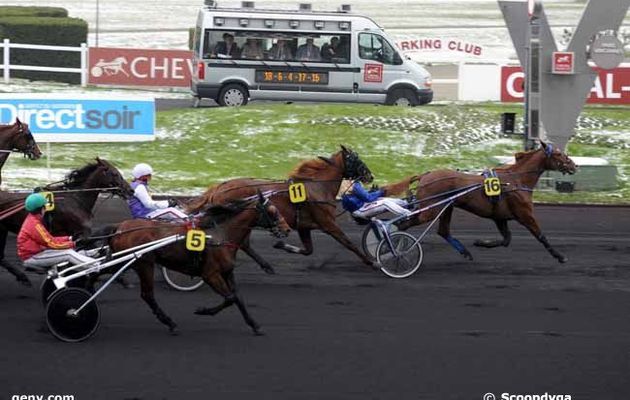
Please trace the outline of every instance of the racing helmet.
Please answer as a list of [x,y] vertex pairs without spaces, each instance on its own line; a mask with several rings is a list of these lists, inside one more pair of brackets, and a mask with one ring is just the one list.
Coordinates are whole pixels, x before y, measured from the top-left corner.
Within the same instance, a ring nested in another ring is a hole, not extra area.
[[143,176],[148,175],[152,175],[153,171],[152,167],[148,164],[144,163],[139,163],[133,168],[132,172],[132,176],[136,179],[138,179]]
[[47,201],[44,197],[44,196],[39,193],[31,193],[25,200],[25,207],[28,212],[33,212],[40,209],[42,207],[46,205]]

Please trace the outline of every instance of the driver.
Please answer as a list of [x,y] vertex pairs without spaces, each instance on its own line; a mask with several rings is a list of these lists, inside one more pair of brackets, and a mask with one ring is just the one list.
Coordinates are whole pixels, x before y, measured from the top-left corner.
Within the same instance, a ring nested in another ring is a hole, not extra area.
[[132,173],[133,179],[130,185],[134,191],[134,196],[128,201],[128,205],[133,218],[162,219],[185,219],[189,217],[186,214],[176,207],[177,203],[174,199],[159,201],[154,201],[148,191],[148,184],[152,177],[153,171],[152,167],[145,163],[139,163],[133,168]]
[[409,204],[403,199],[388,197],[383,197],[385,193],[383,189],[377,189],[366,191],[360,182],[355,182],[342,197],[342,207],[351,213],[354,218],[368,219],[371,217],[382,213],[388,211],[399,216],[407,216],[413,212],[406,208]]
[[71,236],[52,236],[46,228],[42,221],[47,201],[44,196],[38,193],[33,193],[28,196],[25,201],[25,207],[28,213],[17,236],[17,251],[19,257],[27,268],[42,272],[46,272],[49,267],[64,262],[68,262],[72,264],[80,264],[94,261],[96,260],[74,250],[76,243]]

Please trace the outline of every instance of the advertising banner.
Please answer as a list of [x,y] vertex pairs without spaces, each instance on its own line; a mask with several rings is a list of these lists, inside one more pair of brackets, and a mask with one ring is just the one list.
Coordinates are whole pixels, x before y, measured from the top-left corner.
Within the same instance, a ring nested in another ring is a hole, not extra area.
[[0,124],[12,124],[16,118],[27,124],[37,141],[54,143],[61,142],[129,142],[154,140],[155,124],[155,106],[153,98],[124,97],[111,97],[104,95],[48,94],[13,94],[0,94]]
[[[598,68],[594,68],[598,75],[588,98],[587,103],[611,104],[630,104],[630,67],[621,67],[610,70],[605,70]],[[524,74],[520,66],[503,66],[501,69],[501,96],[500,100],[503,102],[522,102],[524,97]]]
[[192,52],[185,50],[129,49],[131,48],[102,48],[90,48],[88,54],[88,83],[95,85],[142,86],[177,87],[189,87],[192,73]]

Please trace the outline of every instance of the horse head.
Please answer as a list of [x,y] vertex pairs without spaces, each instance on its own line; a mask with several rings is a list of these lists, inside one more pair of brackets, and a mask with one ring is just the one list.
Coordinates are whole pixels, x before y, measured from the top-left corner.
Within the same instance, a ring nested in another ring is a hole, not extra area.
[[541,150],[545,155],[545,159],[544,166],[546,170],[553,170],[558,171],[564,174],[573,174],[577,171],[577,167],[573,161],[569,158],[567,154],[563,152],[558,148],[550,144],[540,141],[541,146]]
[[94,162],[90,163],[83,167],[70,172],[67,176],[65,182],[66,187],[76,189],[113,189],[112,192],[126,199],[133,195],[133,190],[129,184],[120,173],[118,169],[106,160],[97,157]]
[[17,118],[12,132],[15,136],[11,142],[11,150],[21,152],[27,157],[32,160],[35,160],[40,158],[42,154],[29,128],[28,124],[23,123]]
[[340,145],[344,165],[343,169],[344,173],[343,178],[355,180],[357,179],[364,183],[371,183],[374,178],[370,170],[364,162],[360,158],[358,154],[342,145]]

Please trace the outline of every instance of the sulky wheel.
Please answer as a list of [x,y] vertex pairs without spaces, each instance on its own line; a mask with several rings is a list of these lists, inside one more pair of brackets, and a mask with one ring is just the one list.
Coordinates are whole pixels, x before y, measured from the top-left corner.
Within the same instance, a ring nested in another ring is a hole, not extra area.
[[[373,260],[376,259],[376,252],[378,245],[383,238],[383,234],[377,225],[373,223],[369,223],[366,227],[363,233],[362,238],[362,250],[366,256]],[[391,224],[393,225],[389,225],[389,233],[393,232],[398,231],[398,226]]]
[[50,297],[46,310],[46,318],[49,330],[57,339],[67,342],[77,342],[85,340],[94,334],[98,327],[100,320],[100,315],[98,306],[94,300],[86,306],[76,315],[72,313],[81,307],[91,296],[89,292],[83,289],[75,288],[64,288],[57,291]]
[[162,267],[162,273],[168,285],[177,290],[182,291],[194,291],[200,287],[205,283],[201,277],[192,276],[184,274]]
[[382,240],[379,244],[376,251],[377,256],[377,260],[381,265],[381,271],[387,275],[394,278],[405,278],[413,274],[421,265],[423,258],[423,253],[420,243],[416,243],[416,238],[412,235],[405,232],[395,232],[390,234],[390,239],[392,247],[387,240]]

